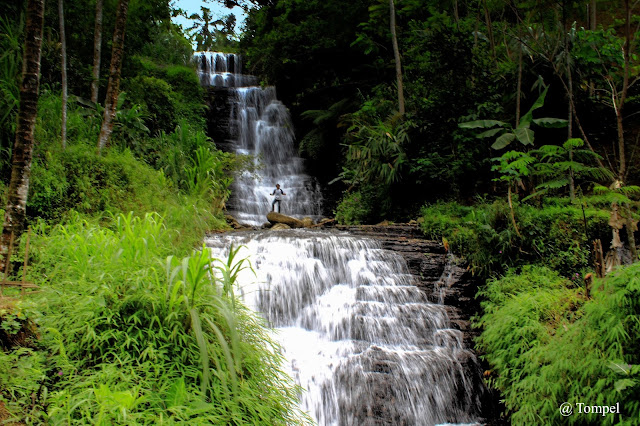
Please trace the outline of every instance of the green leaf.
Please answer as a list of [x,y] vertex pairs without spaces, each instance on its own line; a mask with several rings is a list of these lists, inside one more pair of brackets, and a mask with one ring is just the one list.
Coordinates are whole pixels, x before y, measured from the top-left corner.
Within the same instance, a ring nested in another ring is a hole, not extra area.
[[500,126],[504,127],[507,126],[507,123],[501,121],[493,120],[478,120],[475,121],[460,123],[457,125],[461,128],[467,128],[471,129],[476,128],[491,128],[496,126]]
[[492,137],[501,132],[505,130],[502,128],[495,128],[497,129],[492,129],[476,135],[476,138],[485,138]]
[[549,88],[549,86],[547,86],[534,103],[528,112],[532,112],[537,109],[543,106],[544,104],[545,98]]
[[563,148],[568,149],[573,149],[581,147],[584,145],[584,141],[580,138],[570,138],[563,144]]
[[526,127],[519,127],[515,129],[515,135],[520,142],[524,145],[533,145],[534,137],[534,133],[530,128]]
[[615,382],[615,389],[617,392],[621,392],[626,389],[631,387],[635,387],[636,385],[635,381],[631,379],[622,379]]
[[168,390],[164,399],[167,408],[175,407],[180,406],[184,406],[187,399],[187,393],[185,383],[182,377],[176,380]]
[[520,122],[518,127],[523,128],[528,127],[533,119],[533,111],[543,106],[544,102],[548,90],[548,86],[540,95],[526,114],[521,117]]
[[491,148],[497,150],[502,149],[509,145],[515,138],[516,137],[514,133],[505,133],[496,139],[496,141],[492,144]]
[[562,128],[567,126],[568,120],[556,118],[544,117],[546,118],[533,119],[532,122],[542,127],[547,128]]

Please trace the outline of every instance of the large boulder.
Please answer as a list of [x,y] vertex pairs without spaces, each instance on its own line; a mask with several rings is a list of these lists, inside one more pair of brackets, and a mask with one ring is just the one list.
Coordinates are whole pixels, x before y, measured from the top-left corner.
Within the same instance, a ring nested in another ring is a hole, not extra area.
[[270,223],[275,224],[280,223],[285,224],[293,228],[303,228],[303,223],[299,220],[295,218],[278,213],[274,212],[270,212],[267,216],[267,219]]

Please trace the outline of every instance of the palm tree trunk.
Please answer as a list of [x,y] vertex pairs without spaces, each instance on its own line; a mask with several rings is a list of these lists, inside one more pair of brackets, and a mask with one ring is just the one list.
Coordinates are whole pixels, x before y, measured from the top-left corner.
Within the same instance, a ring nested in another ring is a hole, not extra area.
[[98,141],[98,152],[100,153],[108,144],[111,133],[112,133],[118,98],[124,47],[124,40],[128,6],[129,0],[119,0],[116,22],[112,45],[112,53],[110,69],[110,75],[107,90],[103,120]]
[[518,127],[521,114],[521,95],[522,89],[523,67],[523,54],[522,43],[523,42],[519,41],[518,46],[518,73],[517,77],[516,100],[516,127]]
[[[597,28],[597,11],[596,0],[590,0],[589,9],[590,16],[589,23],[589,27],[591,31],[595,31]],[[589,84],[589,96],[593,97],[595,93],[595,86],[592,80]]]
[[103,4],[104,0],[97,0],[96,5],[95,25],[94,34],[93,71],[91,89],[91,101],[96,104],[98,103],[99,81],[100,74],[101,56],[102,30]]
[[68,86],[67,75],[67,60],[66,41],[64,17],[64,11],[63,0],[58,0],[59,25],[60,29],[61,51],[61,62],[62,96],[62,106],[61,129],[61,145],[64,150],[66,147],[67,119]]
[[394,0],[389,0],[390,8],[390,27],[394,54],[398,93],[399,115],[405,115],[405,103],[403,89],[403,85],[401,61],[397,39],[396,26],[396,15],[395,11]]
[[45,0],[29,0],[27,6],[27,17],[23,63],[23,73],[20,94],[20,103],[12,161],[12,170],[8,193],[8,197],[0,246],[0,269],[4,270],[5,265],[10,261],[7,257],[8,247],[13,234],[14,241],[18,239],[24,230],[26,209],[34,142],[34,133],[37,109],[41,60],[41,52],[44,21]]

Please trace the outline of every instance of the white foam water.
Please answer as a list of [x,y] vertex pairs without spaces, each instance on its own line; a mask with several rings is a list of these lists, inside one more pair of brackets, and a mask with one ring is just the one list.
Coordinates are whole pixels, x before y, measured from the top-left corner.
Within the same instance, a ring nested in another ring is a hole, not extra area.
[[288,230],[267,232],[250,232],[211,236],[205,240],[218,258],[226,258],[230,246],[243,245],[238,258],[249,257],[257,275],[245,269],[238,279],[245,302],[263,315],[278,331],[277,336],[283,347],[289,373],[305,391],[301,396],[302,407],[321,425],[432,425],[442,423],[472,423],[478,420],[480,401],[468,372],[469,362],[475,362],[474,355],[463,347],[461,332],[452,328],[444,305],[430,303],[418,287],[403,258],[394,252],[382,249],[377,241],[336,232],[313,230]]

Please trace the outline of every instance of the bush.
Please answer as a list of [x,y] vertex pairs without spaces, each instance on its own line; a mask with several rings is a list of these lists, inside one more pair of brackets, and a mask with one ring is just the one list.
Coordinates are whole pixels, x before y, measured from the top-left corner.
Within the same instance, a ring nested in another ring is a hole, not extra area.
[[421,211],[423,221],[421,226],[424,233],[430,238],[445,239],[453,251],[465,257],[475,273],[484,277],[503,272],[510,267],[532,263],[540,263],[560,272],[566,276],[571,276],[589,267],[590,257],[591,241],[597,238],[607,241],[610,231],[608,225],[608,213],[604,210],[592,207],[584,208],[566,203],[538,208],[524,204],[516,204],[515,213],[520,235],[514,229],[511,221],[509,208],[506,201],[499,200],[492,203],[480,203],[472,207],[462,206],[456,203],[442,203],[423,207]]
[[178,102],[169,84],[165,81],[156,77],[146,76],[138,76],[127,81],[126,86],[131,102],[138,103],[143,106],[143,110],[148,119],[146,124],[153,136],[161,131],[172,131],[176,125],[177,120]]
[[145,113],[148,117],[147,123],[152,135],[156,135],[159,131],[171,132],[181,120],[185,120],[200,129],[204,129],[204,91],[199,82],[193,66],[177,65],[161,65],[153,60],[143,57],[134,57],[133,61],[136,74],[126,79],[123,83],[123,87],[127,91],[130,103],[142,105]]
[[[503,278],[490,281],[479,294],[486,299],[483,305],[485,313],[475,325],[485,328],[478,341],[478,348],[486,352],[485,357],[493,369],[492,385],[501,390],[513,424],[636,424],[640,416],[640,355],[637,350],[640,344],[640,263],[618,270],[613,276],[594,282],[591,300],[586,298],[584,290],[545,267],[525,267],[520,275],[510,272]],[[570,417],[562,417],[558,408],[564,403],[593,405],[614,405],[618,402],[623,414],[611,415],[573,413]]]
[[360,189],[354,192],[346,192],[339,204],[335,212],[335,217],[338,223],[350,225],[361,224],[368,224],[380,221],[386,214],[389,208],[389,198],[385,196],[386,190],[369,185],[363,185]]
[[[77,424],[95,423],[124,424],[153,424],[181,422],[217,424],[286,424],[302,422],[304,417],[295,407],[297,389],[280,369],[281,357],[262,320],[243,305],[235,295],[234,273],[248,266],[245,260],[231,257],[223,262],[212,260],[210,250],[204,249],[182,258],[166,257],[172,250],[171,240],[160,216],[148,213],[143,219],[130,214],[114,217],[109,228],[72,215],[66,224],[53,227],[40,226],[32,239],[36,260],[31,277],[44,286],[43,291],[29,308],[37,318],[42,335],[38,352],[21,351],[22,359],[12,359],[13,354],[0,352],[2,358],[17,368],[27,360],[37,366],[39,375],[28,375],[34,381],[28,390],[41,389],[32,393],[2,389],[13,411],[30,409],[34,398],[38,407],[46,407],[33,422]],[[12,370],[4,364],[0,369],[0,378]],[[27,372],[19,372],[22,380]]]
[[170,234],[174,244],[181,248],[188,247],[201,239],[205,232],[226,227],[220,208],[221,202],[227,199],[230,180],[222,170],[226,160],[206,164],[216,168],[202,172],[208,177],[209,187],[204,192],[183,193],[162,173],[139,161],[127,150],[108,149],[103,156],[97,155],[93,146],[81,144],[68,147],[65,151],[55,149],[34,161],[27,211],[31,224],[40,218],[50,221],[59,221],[71,210],[86,215],[102,217],[130,211],[142,217],[146,212],[158,211],[166,218],[171,228],[176,230]]

